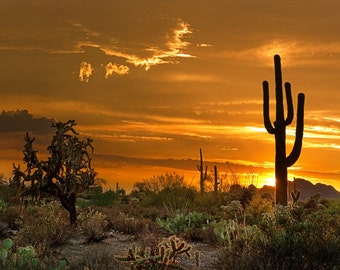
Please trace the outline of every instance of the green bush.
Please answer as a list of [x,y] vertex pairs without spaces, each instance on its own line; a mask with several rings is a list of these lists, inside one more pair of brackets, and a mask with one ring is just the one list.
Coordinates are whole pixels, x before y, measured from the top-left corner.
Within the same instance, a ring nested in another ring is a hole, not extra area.
[[164,219],[157,218],[156,221],[159,226],[167,231],[168,233],[173,234],[177,234],[185,232],[190,229],[193,228],[202,228],[202,227],[207,225],[207,220],[204,214],[194,211],[192,212],[187,213],[189,214],[180,213],[178,212],[174,217],[170,218],[169,217],[164,220]]
[[223,237],[226,244],[215,265],[216,269],[313,269],[337,269],[340,264],[340,257],[338,252],[340,249],[340,239],[338,236],[340,232],[340,225],[339,221],[340,213],[340,207],[336,204],[326,209],[318,210],[311,213],[308,210],[301,221],[301,215],[296,215],[296,210],[295,205],[291,207],[278,207],[272,212],[263,214],[258,226],[241,226],[235,222],[230,221],[222,225],[220,229],[216,229],[219,235]]
[[71,236],[73,232],[72,228],[69,224],[65,211],[60,205],[59,202],[52,202],[44,204],[40,206],[30,206],[23,211],[22,218],[22,224],[21,224],[17,241],[20,246],[32,245],[38,254],[39,255],[45,255],[48,251],[48,246],[58,244],[56,245],[64,244]]
[[91,192],[89,192],[82,194],[78,200],[77,205],[81,207],[89,207],[93,206],[102,207],[108,207],[114,205],[116,205],[120,203],[121,195],[111,190],[104,192],[103,193],[101,189],[97,188]]
[[0,211],[5,210],[3,209],[7,208],[8,204],[9,203],[7,203],[0,198]]
[[16,253],[13,249],[13,243],[11,239],[4,239],[3,246],[0,250],[0,263],[1,269],[12,270],[38,270],[49,269],[54,270],[52,269],[59,270],[66,268],[66,260],[61,260],[57,266],[48,266],[38,258],[34,247],[30,246],[22,247],[18,247]]

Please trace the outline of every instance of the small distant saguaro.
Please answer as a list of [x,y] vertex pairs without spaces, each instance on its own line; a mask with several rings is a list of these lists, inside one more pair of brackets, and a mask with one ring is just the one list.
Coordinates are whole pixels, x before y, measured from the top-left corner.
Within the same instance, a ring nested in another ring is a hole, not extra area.
[[287,115],[286,119],[284,113],[283,90],[280,55],[274,55],[275,79],[276,88],[275,86],[276,100],[276,118],[272,125],[270,118],[269,107],[269,85],[267,81],[263,81],[263,110],[264,126],[269,134],[274,134],[275,138],[275,167],[276,189],[276,204],[287,205],[287,168],[293,165],[298,159],[301,153],[303,136],[304,122],[304,108],[305,96],[302,92],[298,94],[297,116],[296,131],[296,136],[293,148],[290,154],[286,157],[286,127],[292,123],[294,116],[294,111],[291,90],[291,86],[288,81],[284,85],[286,96]]
[[208,166],[204,167],[206,168],[204,170],[203,159],[202,150],[200,147],[200,163],[201,164],[197,165],[197,168],[200,173],[200,191],[203,195],[204,191],[204,181],[206,180],[207,176],[207,170]]

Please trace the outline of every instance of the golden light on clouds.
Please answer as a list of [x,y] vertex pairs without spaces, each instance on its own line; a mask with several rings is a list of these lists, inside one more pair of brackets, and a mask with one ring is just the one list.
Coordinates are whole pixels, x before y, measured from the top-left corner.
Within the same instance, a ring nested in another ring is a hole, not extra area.
[[125,66],[126,65],[122,65],[112,64],[110,61],[105,67],[106,72],[105,77],[106,78],[107,78],[112,75],[115,74],[121,75],[125,75],[129,73],[129,67]]
[[[170,39],[167,44],[169,49],[171,53],[168,54],[172,55],[170,54],[177,55],[184,55],[181,53],[181,49],[185,48],[190,45],[190,43],[182,40],[185,36],[192,33],[190,29],[190,25],[184,21],[180,20],[178,24],[178,28],[174,30],[173,34],[168,38]],[[186,55],[189,56],[191,55]]]
[[240,50],[225,50],[221,55],[227,58],[249,62],[249,59],[253,59],[257,61],[251,63],[262,66],[271,67],[273,66],[273,56],[277,54],[281,55],[283,68],[301,66],[339,65],[338,55],[340,54],[340,44],[334,42],[330,43],[321,41],[308,41],[300,39],[292,39],[286,38],[284,39],[271,39],[252,46],[253,47]]
[[177,63],[176,58],[196,57],[183,51],[192,43],[182,40],[193,32],[190,29],[190,25],[182,20],[179,19],[175,29],[165,35],[167,40],[166,44],[155,46],[147,47],[143,50],[151,55],[147,57],[142,57],[135,54],[121,51],[118,47],[113,48],[107,47],[109,46],[99,48],[106,54],[110,56],[114,56],[125,59],[126,62],[132,64],[136,67],[141,67],[148,71],[153,66],[172,63]]
[[193,32],[190,29],[190,25],[182,20],[179,20],[177,27],[169,34],[167,36],[168,41],[164,49],[157,47],[153,47],[145,49],[153,54],[151,57],[143,58],[133,55],[127,56],[127,62],[134,64],[136,66],[142,66],[145,70],[149,70],[153,66],[161,64],[176,63],[174,59],[175,58],[195,57],[193,55],[183,52],[183,49],[187,48],[191,43],[182,39]]
[[289,65],[291,61],[294,56],[295,55],[301,52],[299,49],[301,46],[301,44],[299,48],[299,45],[297,41],[277,40],[272,40],[270,42],[259,47],[256,52],[259,58],[264,59],[265,59],[268,64],[268,65],[272,66],[273,64],[273,55],[284,55],[284,63],[285,65]]
[[84,82],[88,82],[90,78],[91,77],[94,70],[91,64],[87,62],[84,61],[80,63],[79,78],[79,80]]

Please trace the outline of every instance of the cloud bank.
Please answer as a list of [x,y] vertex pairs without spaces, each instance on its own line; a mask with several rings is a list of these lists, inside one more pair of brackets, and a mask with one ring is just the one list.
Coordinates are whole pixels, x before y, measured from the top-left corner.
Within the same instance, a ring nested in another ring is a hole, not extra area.
[[33,118],[33,115],[28,112],[28,110],[19,110],[15,111],[3,111],[0,115],[0,132],[24,132],[28,131],[38,133],[50,133],[52,129],[51,130],[51,126],[54,120],[45,117],[39,118]]

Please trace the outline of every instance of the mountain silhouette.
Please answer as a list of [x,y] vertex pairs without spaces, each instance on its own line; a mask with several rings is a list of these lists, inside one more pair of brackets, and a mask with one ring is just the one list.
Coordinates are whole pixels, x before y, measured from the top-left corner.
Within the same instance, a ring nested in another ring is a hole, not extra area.
[[[307,180],[300,178],[295,178],[295,188],[300,191],[300,196],[299,200],[303,201],[310,198],[312,196],[319,194],[321,198],[334,199],[340,199],[340,192],[336,190],[333,186],[320,183],[314,184]],[[264,186],[258,190],[261,194],[265,193],[269,193],[273,195],[274,198],[275,191],[275,187],[269,186]],[[295,190],[294,189],[294,181],[288,181],[288,200],[292,201],[291,192]]]
[[[303,200],[307,199],[316,194],[321,194],[319,195],[323,198],[338,199],[340,198],[340,192],[336,190],[333,186],[320,183],[315,184],[315,185],[311,183],[311,182],[301,178],[295,178],[295,188],[300,191],[300,200]],[[291,200],[291,198],[290,194],[294,189],[294,181],[288,181],[288,193]]]

